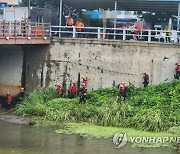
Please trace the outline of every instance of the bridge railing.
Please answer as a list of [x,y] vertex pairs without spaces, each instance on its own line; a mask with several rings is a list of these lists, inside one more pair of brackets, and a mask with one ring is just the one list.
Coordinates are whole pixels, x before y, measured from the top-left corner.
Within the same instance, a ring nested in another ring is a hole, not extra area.
[[50,24],[48,23],[44,23],[26,22],[15,22],[17,21],[11,22],[3,21],[1,22],[0,23],[0,39],[4,38],[8,39],[17,38],[45,38],[50,37]]
[[88,27],[62,26],[51,26],[51,36],[63,37],[68,38],[68,37],[77,38],[85,38],[104,39],[124,40],[137,40],[146,41],[151,42],[149,41],[166,42],[179,43],[180,41],[180,31],[170,30],[172,31],[163,30],[159,30],[141,29],[142,30],[131,28],[133,29],[119,28],[113,28],[93,27]]

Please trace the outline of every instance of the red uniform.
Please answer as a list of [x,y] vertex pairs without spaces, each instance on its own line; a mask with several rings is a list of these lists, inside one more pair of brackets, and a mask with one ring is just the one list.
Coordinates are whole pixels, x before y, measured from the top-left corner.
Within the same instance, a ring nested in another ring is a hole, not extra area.
[[63,92],[63,88],[60,86],[58,86],[56,90],[56,93],[59,94]]
[[177,65],[177,71],[180,71],[180,65]]
[[85,79],[83,79],[82,83],[86,88],[87,84],[87,80]]
[[12,100],[12,97],[9,95],[7,95],[7,103],[10,104]]
[[71,88],[71,93],[77,93],[77,89],[76,85],[73,85]]

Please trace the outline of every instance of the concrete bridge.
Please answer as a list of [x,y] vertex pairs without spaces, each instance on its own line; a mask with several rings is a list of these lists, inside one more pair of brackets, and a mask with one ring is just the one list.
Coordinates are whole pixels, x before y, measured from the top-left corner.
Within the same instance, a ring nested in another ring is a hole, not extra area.
[[5,45],[5,44],[9,44],[16,45],[14,44],[20,45],[27,44],[50,44],[50,24],[44,23],[23,22],[19,22],[15,21],[13,22],[3,21],[1,22],[0,23],[0,44]]
[[174,44],[170,43],[152,42],[129,41],[111,40],[104,40],[77,38],[79,39],[67,38],[59,38],[51,38],[51,43],[46,45],[1,45],[0,52],[0,95],[2,96],[6,95],[6,91],[10,91],[12,95],[18,94],[20,86],[25,86],[27,90],[32,90],[43,87],[54,87],[55,82],[64,83],[68,87],[72,81],[77,81],[79,74],[88,76],[88,89],[90,90],[102,87],[111,87],[115,84],[117,85],[119,82],[124,81],[128,84],[130,82],[137,86],[142,86],[142,74],[145,70],[150,76],[150,84],[157,84],[161,82],[173,80],[175,71],[175,63],[180,61],[180,46],[178,43]]

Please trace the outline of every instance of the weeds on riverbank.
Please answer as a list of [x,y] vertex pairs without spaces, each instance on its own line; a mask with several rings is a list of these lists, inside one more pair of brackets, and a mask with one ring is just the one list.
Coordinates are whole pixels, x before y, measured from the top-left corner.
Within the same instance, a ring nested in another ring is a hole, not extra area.
[[118,89],[115,88],[113,89],[108,88],[104,89],[100,89],[96,91],[89,92],[87,102],[79,104],[78,98],[72,99],[60,98],[56,98],[54,89],[47,89],[34,93],[29,99],[25,99],[21,104],[19,104],[16,113],[22,115],[29,115],[42,116],[44,119],[61,122],[87,122],[103,126],[110,126],[131,128],[135,128],[143,130],[156,131],[163,131],[167,130],[172,127],[176,127],[180,126],[180,81],[176,80],[169,83],[162,83],[156,86],[148,86],[146,89],[136,88],[131,84],[128,88],[128,92],[127,99],[118,104],[117,97]]

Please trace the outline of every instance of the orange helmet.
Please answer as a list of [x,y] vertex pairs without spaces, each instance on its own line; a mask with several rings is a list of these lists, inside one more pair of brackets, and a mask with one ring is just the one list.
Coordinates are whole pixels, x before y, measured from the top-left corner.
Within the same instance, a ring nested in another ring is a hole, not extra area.
[[24,90],[24,87],[21,87],[20,90]]

